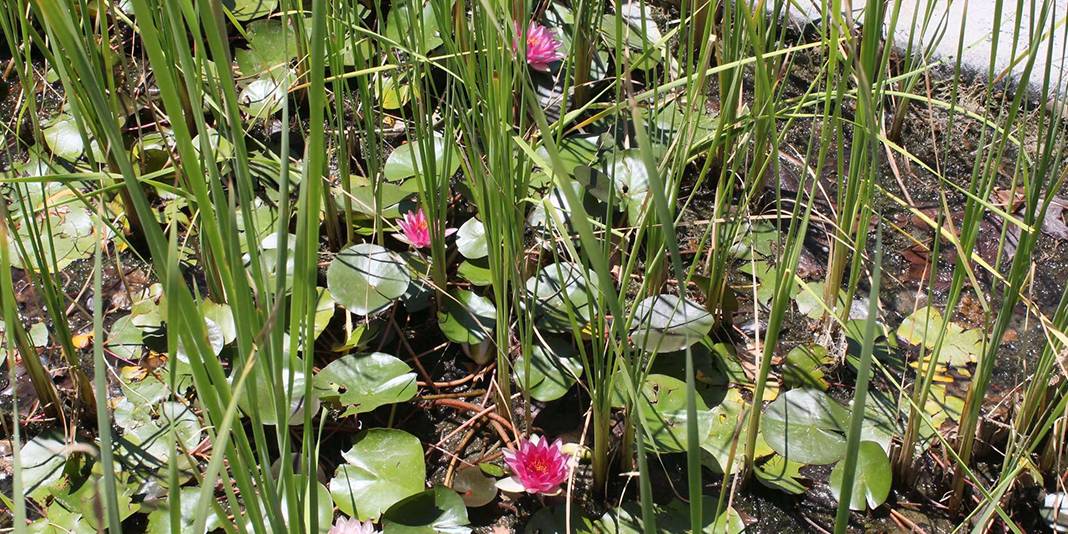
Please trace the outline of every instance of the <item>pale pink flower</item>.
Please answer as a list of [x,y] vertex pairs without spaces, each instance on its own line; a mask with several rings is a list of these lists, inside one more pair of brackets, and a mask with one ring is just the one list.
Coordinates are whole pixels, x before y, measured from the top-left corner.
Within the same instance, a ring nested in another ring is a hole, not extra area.
[[373,534],[377,532],[371,521],[362,522],[355,518],[339,518],[327,533],[330,534]]
[[505,461],[513,473],[513,477],[528,493],[554,494],[559,490],[559,486],[568,478],[569,457],[561,450],[562,442],[558,439],[550,445],[546,440],[532,434],[528,440],[522,440],[517,451],[505,450],[504,455]]
[[[544,72],[549,71],[550,64],[563,58],[563,54],[560,50],[561,43],[555,37],[549,29],[532,20],[528,25],[526,33],[526,46],[525,50],[527,62],[533,69]],[[522,29],[517,21],[516,26],[516,34],[522,38]],[[519,45],[516,41],[513,45],[518,54]]]
[[425,248],[430,246],[431,242],[428,221],[422,208],[414,212],[409,211],[405,213],[403,219],[398,223],[403,233],[403,237],[401,240],[406,242],[416,248]]

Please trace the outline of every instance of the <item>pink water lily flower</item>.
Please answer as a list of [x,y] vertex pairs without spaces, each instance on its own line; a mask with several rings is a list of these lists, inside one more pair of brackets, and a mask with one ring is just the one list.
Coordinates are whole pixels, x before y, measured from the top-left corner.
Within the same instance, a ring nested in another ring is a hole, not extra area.
[[355,518],[339,518],[327,533],[330,534],[373,534],[377,532],[371,521],[362,522]]
[[536,435],[531,435],[529,439],[521,442],[517,451],[506,450],[504,454],[505,461],[513,473],[511,482],[517,482],[527,493],[554,494],[559,491],[559,486],[568,478],[569,456],[562,451],[562,442],[558,439],[551,444],[546,440]]
[[397,236],[400,240],[405,242],[416,248],[425,248],[431,245],[428,221],[422,208],[414,212],[406,212],[402,220],[398,222],[403,234]]
[[[526,33],[526,59],[531,68],[539,71],[548,72],[550,64],[563,58],[563,54],[560,50],[561,43],[555,37],[549,29],[532,20],[528,25]],[[517,36],[522,37],[522,29],[517,21],[516,26]],[[518,55],[519,45],[516,41],[513,45]]]

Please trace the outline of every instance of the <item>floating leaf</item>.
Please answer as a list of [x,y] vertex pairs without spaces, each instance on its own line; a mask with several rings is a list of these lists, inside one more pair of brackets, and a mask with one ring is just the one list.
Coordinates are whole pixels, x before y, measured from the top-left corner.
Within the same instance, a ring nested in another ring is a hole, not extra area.
[[[665,375],[651,374],[646,377],[641,389],[640,409],[644,418],[643,425],[650,447],[657,452],[682,452],[687,450],[687,431],[688,419],[686,407],[686,383],[678,379]],[[712,420],[712,414],[701,397],[696,396],[698,436],[705,436],[709,431]]]
[[[881,505],[887,498],[891,489],[892,477],[890,461],[886,453],[878,443],[867,441],[861,441],[859,447],[856,468],[853,478],[853,485],[850,497],[849,506],[852,510],[862,511],[868,508],[874,509]],[[841,493],[845,468],[844,461],[839,463],[832,469],[829,483],[833,496],[839,500],[843,497]]]
[[457,274],[465,280],[476,286],[483,287],[491,285],[492,281],[491,276],[492,274],[489,269],[488,262],[485,258],[477,260],[469,260],[461,262],[457,269]]
[[132,361],[140,358],[143,351],[143,335],[141,330],[133,324],[132,315],[126,315],[115,320],[110,329],[104,346],[119,358]]
[[982,350],[982,334],[978,329],[966,330],[952,322],[946,323],[941,313],[935,308],[929,306],[918,309],[903,320],[897,331],[897,337],[913,345],[923,344],[929,350],[935,350],[940,332],[944,324],[946,331],[937,361],[956,367],[962,367],[976,361]]
[[496,323],[496,309],[491,301],[470,291],[458,290],[451,293],[452,298],[446,299],[441,309],[437,314],[438,324],[445,336],[453,342],[471,345],[477,345],[491,339]]
[[329,400],[334,398],[343,405],[349,407],[341,416],[369,412],[383,405],[408,401],[417,394],[416,375],[406,363],[390,355],[376,352],[368,354],[351,354],[335,360],[322,369],[315,377],[316,386],[329,391],[322,394],[322,398]]
[[807,491],[807,487],[802,482],[804,478],[799,471],[803,464],[787,460],[777,453],[761,464],[754,466],[754,474],[760,483],[770,488],[777,489],[793,494],[800,495]]
[[557,337],[545,337],[546,344],[535,344],[532,348],[528,365],[526,357],[519,357],[512,365],[514,376],[518,385],[526,390],[532,398],[544,402],[548,402],[563,397],[583,373],[583,366],[576,350],[569,340]]
[[803,464],[830,464],[839,460],[845,455],[846,439],[845,434],[848,427],[849,411],[822,391],[809,389],[793,389],[781,395],[768,406],[761,420],[762,433],[770,446],[786,459]]
[[419,439],[402,430],[378,428],[361,432],[356,437],[354,446],[342,455],[347,463],[340,466],[330,483],[329,488],[334,501],[342,512],[364,521],[369,519],[376,520],[384,512],[399,501],[423,491],[425,480],[425,467],[422,447]]
[[634,311],[635,325],[632,329],[631,336],[643,351],[660,353],[680,351],[696,343],[706,336],[714,324],[713,316],[700,306],[688,300],[681,299],[676,295],[662,294],[648,297],[639,303]]
[[819,345],[801,345],[793,349],[786,355],[782,372],[784,384],[793,388],[808,388],[825,390],[830,386],[825,379],[821,366],[833,363],[833,358],[826,347]]
[[246,113],[255,118],[263,118],[271,116],[281,110],[288,92],[291,81],[288,77],[264,77],[250,81],[238,95],[238,103]]
[[336,304],[333,297],[326,288],[317,287],[317,298],[316,311],[314,316],[313,331],[313,338],[317,339],[330,323],[335,313],[335,308]]
[[454,144],[447,142],[444,137],[435,133],[428,143],[432,152],[424,157],[422,151],[425,143],[415,141],[401,145],[390,154],[385,163],[383,170],[384,175],[387,180],[395,182],[421,174],[425,171],[427,161],[431,162],[436,177],[440,179],[447,179],[458,171],[460,164],[460,156],[459,151]]
[[[411,47],[413,51],[420,54],[428,52],[441,45],[443,41],[438,34],[438,19],[434,11],[433,2],[425,3],[412,1],[393,3],[386,17],[385,37],[394,41],[404,47]],[[411,12],[418,7],[422,7],[421,13]],[[416,27],[412,29],[411,24],[412,20],[416,21]]]
[[[730,473],[739,473],[744,465],[743,456],[748,433],[743,414],[748,413],[749,405],[738,391],[732,388],[726,391],[726,395],[719,404],[711,410],[710,429],[704,436],[701,442],[701,452],[702,464],[714,472],[723,473],[730,461]],[[768,449],[763,440],[758,437],[758,442],[762,449]],[[732,447],[734,451],[734,456],[732,461],[731,454]]]
[[488,245],[486,239],[484,224],[476,218],[471,218],[459,227],[456,236],[456,243],[458,251],[467,259],[478,259],[487,257],[488,253]]
[[[239,398],[239,405],[245,414],[256,413],[263,425],[279,425],[280,421],[276,407],[277,403],[287,404],[285,399],[289,398],[286,422],[289,425],[298,425],[303,423],[305,409],[310,409],[312,414],[319,411],[319,399],[315,398],[311,405],[307,407],[303,395],[306,377],[303,371],[304,364],[299,358],[295,361],[293,370],[289,368],[289,358],[285,355],[279,383],[274,376],[266,377],[264,371],[253,373],[249,379],[251,383],[246,387],[255,388],[257,405],[253,406],[248,392]],[[288,336],[286,336],[283,345],[288,344]],[[236,380],[236,374],[230,380]]]
[[41,133],[51,152],[62,159],[69,161],[76,161],[84,152],[84,144],[75,119],[71,115],[64,114],[56,117],[43,126]]
[[495,480],[486,476],[479,467],[466,467],[459,470],[453,483],[452,489],[458,493],[466,506],[474,508],[487,505],[496,498],[498,491],[495,485]]
[[[629,219],[632,224],[637,223],[649,194],[649,179],[648,170],[643,160],[639,149],[629,149],[612,153],[606,173],[611,179],[615,189],[613,195],[618,203],[621,199],[627,208]],[[607,197],[600,199],[607,202]]]
[[267,16],[278,7],[278,0],[224,0],[224,4],[229,8],[235,19],[242,22]]
[[408,497],[390,507],[383,515],[384,533],[409,534],[465,534],[472,531],[465,526],[469,523],[466,506],[459,495],[450,489],[439,486]]
[[288,28],[279,20],[256,20],[247,26],[248,48],[235,50],[235,58],[243,77],[280,80],[291,76],[290,64],[297,55],[297,35],[292,27]]
[[537,274],[526,281],[525,286],[532,304],[533,315],[539,326],[550,332],[571,332],[572,321],[578,322],[580,326],[586,324],[592,315],[592,308],[595,304],[594,296],[599,292],[596,276],[592,270],[584,270],[580,264],[568,262],[559,262],[542,267]]
[[395,254],[378,245],[365,243],[355,245],[341,251],[330,264],[326,272],[328,289],[336,301],[348,310],[359,315],[369,315],[384,308],[406,293],[410,282],[410,276],[406,267]]
[[69,453],[64,442],[57,435],[45,434],[31,439],[24,444],[19,453],[22,471],[22,481],[26,495],[40,502],[49,495],[62,476],[66,460]]

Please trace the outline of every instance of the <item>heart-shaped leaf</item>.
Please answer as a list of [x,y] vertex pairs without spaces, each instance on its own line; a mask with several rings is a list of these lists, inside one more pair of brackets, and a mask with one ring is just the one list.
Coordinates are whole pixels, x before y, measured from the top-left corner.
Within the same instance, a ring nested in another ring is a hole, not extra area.
[[[892,475],[890,462],[886,453],[878,443],[867,441],[861,441],[859,447],[856,468],[853,478],[853,484],[849,502],[850,509],[860,511],[877,508],[887,499],[892,485]],[[832,469],[829,483],[832,493],[837,500],[842,498],[842,485],[845,474],[844,461],[839,463]]]
[[632,328],[631,335],[638,347],[647,352],[665,353],[683,350],[704,338],[715,324],[713,316],[700,306],[688,300],[684,300],[675,295],[662,294],[648,297],[639,303],[634,312],[635,324]]
[[918,309],[903,320],[897,331],[897,336],[912,345],[923,345],[931,351],[936,348],[941,329],[946,329],[938,359],[940,363],[956,367],[962,367],[976,361],[982,350],[982,333],[977,329],[966,330],[955,323],[946,321],[937,309],[927,306]]
[[[664,375],[652,374],[646,377],[641,389],[642,398],[638,402],[644,418],[643,425],[649,446],[656,452],[682,452],[687,450],[687,431],[688,419],[686,405],[686,383],[676,378]],[[708,435],[712,420],[712,414],[701,397],[696,396],[698,436]]]
[[315,377],[316,386],[328,391],[322,393],[322,398],[329,400],[335,399],[348,408],[341,416],[369,412],[383,405],[408,401],[417,394],[416,375],[406,363],[390,355],[376,352],[368,354],[351,354],[335,360],[322,369]]
[[762,432],[768,444],[777,452],[788,460],[804,464],[830,464],[839,460],[845,455],[846,439],[845,435],[849,420],[849,411],[822,391],[809,389],[793,389],[781,395],[770,404],[761,420]]
[[478,259],[487,257],[488,253],[488,245],[486,239],[484,224],[476,218],[471,218],[459,227],[456,236],[456,243],[458,251],[467,259]]
[[422,447],[419,439],[402,430],[378,428],[361,432],[356,437],[354,446],[342,455],[347,463],[340,466],[329,485],[331,495],[341,511],[362,521],[370,519],[375,520],[397,502],[423,491],[426,474]]
[[437,315],[439,327],[448,339],[454,342],[472,345],[476,345],[491,339],[496,323],[496,309],[491,301],[470,291],[460,290],[451,293],[452,298],[447,299]]
[[[434,134],[428,142],[413,141],[402,145],[393,151],[386,160],[383,170],[386,179],[393,182],[397,182],[404,179],[422,174],[429,166],[434,169],[435,176],[441,179],[447,179],[457,172],[460,165],[460,156],[459,151],[454,144],[450,144],[440,135]],[[424,144],[428,145],[431,151],[427,154],[423,154]]]
[[592,308],[595,304],[594,296],[599,292],[596,276],[592,270],[584,270],[580,264],[568,262],[559,262],[542,267],[537,274],[528,279],[525,283],[534,317],[540,327],[551,332],[570,332],[573,320],[583,327],[592,315]]
[[43,137],[51,152],[57,156],[68,161],[75,161],[84,153],[84,144],[76,122],[72,116],[63,114],[51,120],[41,131]]
[[439,486],[406,498],[390,507],[383,516],[384,533],[409,534],[465,534],[472,531],[466,526],[469,522],[465,503],[457,493],[447,488]]
[[799,473],[803,464],[787,460],[781,456],[776,454],[761,464],[754,466],[754,473],[758,481],[769,488],[778,489],[792,494],[799,495],[807,491],[807,487],[803,484],[804,477]]
[[532,347],[529,363],[527,357],[520,357],[513,364],[513,371],[517,384],[528,391],[531,397],[542,402],[548,402],[563,397],[583,373],[583,366],[576,350],[569,340],[553,336],[547,336],[544,344],[537,344]]
[[403,262],[393,253],[378,245],[366,243],[354,245],[341,251],[330,264],[327,270],[327,279],[328,289],[336,301],[348,310],[359,315],[369,315],[384,308],[403,295],[407,290],[411,279],[407,269]]

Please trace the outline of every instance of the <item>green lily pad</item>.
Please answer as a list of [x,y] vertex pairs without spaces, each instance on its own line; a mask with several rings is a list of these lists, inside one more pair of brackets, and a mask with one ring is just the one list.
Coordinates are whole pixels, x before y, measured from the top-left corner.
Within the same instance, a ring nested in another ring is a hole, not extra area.
[[[853,510],[862,511],[867,508],[874,509],[884,503],[889,495],[892,483],[892,475],[890,461],[886,453],[878,443],[863,440],[859,445],[856,469],[853,479],[853,486],[849,499],[849,507]],[[839,463],[832,469],[829,484],[833,495],[837,500],[842,498],[842,486],[845,468],[844,461]]]
[[165,463],[169,457],[172,446],[170,435],[173,430],[180,447],[186,450],[193,450],[202,438],[202,426],[196,415],[190,407],[177,402],[163,402],[156,405],[139,403],[136,399],[125,398],[116,405],[114,416],[115,424],[124,430],[123,437],[126,442],[136,447],[137,450],[154,458],[159,462]]
[[143,351],[143,335],[141,329],[135,326],[130,315],[125,315],[116,320],[110,328],[105,344],[107,350],[124,359],[132,361],[140,358]]
[[493,478],[487,477],[479,467],[467,467],[459,469],[453,483],[452,489],[458,493],[466,506],[475,508],[487,505],[496,498],[498,491]]
[[529,278],[525,284],[528,294],[534,318],[540,327],[550,332],[571,333],[572,319],[581,326],[585,325],[592,315],[592,308],[599,290],[595,273],[591,270],[584,270],[580,264],[568,262],[559,262],[542,267],[536,275]]
[[65,443],[58,435],[44,434],[31,439],[24,444],[18,453],[21,462],[23,486],[27,496],[39,502],[43,501],[57,485],[63,475],[65,463],[69,453]]
[[280,111],[284,104],[292,79],[288,75],[277,78],[268,76],[255,79],[246,84],[238,96],[238,102],[244,112],[255,118],[263,118],[268,117]]
[[58,157],[68,161],[75,161],[84,153],[85,147],[75,119],[69,115],[64,114],[56,117],[43,126],[41,133],[51,152]]
[[287,29],[280,20],[256,20],[247,26],[248,48],[235,50],[235,59],[243,77],[270,78],[277,80],[290,76],[290,63],[297,57],[297,39],[295,30],[291,27]]
[[488,286],[492,284],[491,274],[486,257],[478,260],[468,260],[461,262],[457,269],[457,274],[465,280],[476,286],[483,287]]
[[578,353],[568,339],[557,337],[545,337],[546,344],[535,344],[532,349],[528,365],[526,357],[520,357],[512,365],[515,380],[520,387],[526,389],[532,398],[544,402],[548,402],[563,397],[583,373],[583,367]]
[[291,370],[287,361],[281,370],[280,383],[273,377],[266,377],[264,371],[256,371],[249,377],[250,383],[246,387],[255,388],[256,394],[255,405],[247,391],[239,400],[239,406],[245,414],[251,415],[253,412],[258,415],[261,423],[268,425],[279,425],[280,421],[276,408],[276,402],[280,402],[284,405],[288,397],[288,413],[285,424],[292,425],[303,424],[305,410],[310,408],[312,415],[319,411],[319,399],[315,398],[311,404],[306,403],[303,394],[307,378],[302,370],[304,365],[298,358]]
[[395,254],[378,245],[364,243],[352,246],[341,251],[329,265],[326,273],[328,289],[338,303],[351,312],[361,315],[369,315],[384,308],[406,293],[411,279],[406,266]]
[[325,400],[335,400],[348,407],[342,416],[368,412],[384,405],[408,401],[417,394],[416,375],[406,363],[390,355],[376,352],[368,354],[351,354],[335,360],[319,371],[315,378],[316,386],[327,391],[320,395]]
[[781,395],[768,406],[761,420],[762,433],[770,446],[788,460],[804,464],[829,464],[840,460],[845,454],[846,436],[849,420],[849,411],[822,391],[809,389],[793,389]]
[[[725,472],[729,462],[731,473],[739,473],[744,465],[745,444],[747,440],[747,426],[743,417],[748,411],[749,405],[737,390],[732,388],[728,390],[722,401],[712,409],[709,432],[705,434],[701,442],[701,452],[702,464],[717,473]],[[734,451],[733,461],[731,456],[732,447]]]
[[472,531],[466,526],[469,522],[465,504],[461,497],[455,492],[447,488],[439,486],[408,497],[390,507],[383,515],[384,533],[397,534],[465,534]]
[[278,7],[278,0],[224,0],[224,4],[229,8],[235,19],[242,22],[264,17],[268,15]]
[[[402,145],[393,151],[388,157],[383,168],[383,172],[386,179],[393,182],[398,182],[406,178],[416,176],[424,172],[426,163],[422,152],[425,148],[421,142],[414,141]],[[436,176],[441,179],[446,179],[456,173],[460,165],[460,154],[455,145],[448,142],[440,134],[434,134],[429,141],[429,146],[432,152],[426,158],[432,164]]]
[[957,367],[962,367],[975,362],[982,351],[983,341],[982,333],[977,329],[966,330],[954,322],[946,322],[941,313],[935,308],[929,306],[918,309],[903,320],[897,331],[897,336],[912,345],[923,345],[929,350],[935,350],[941,329],[945,326],[946,331],[938,358],[938,362]]
[[618,44],[631,51],[629,65],[635,68],[646,70],[656,67],[662,60],[664,56],[663,45],[657,46],[662,36],[655,22],[650,16],[645,5],[633,2],[620,10],[620,14],[623,20],[622,33],[618,33],[615,15],[609,14],[603,15],[599,29],[612,49]]
[[832,363],[833,359],[826,347],[819,345],[801,345],[791,350],[785,357],[782,374],[785,385],[792,388],[808,388],[825,390],[830,386],[824,378],[822,366]]
[[452,298],[446,299],[441,309],[437,314],[438,324],[445,337],[454,342],[475,345],[491,340],[496,323],[496,309],[491,301],[470,291],[462,290],[456,290],[451,293]]
[[[610,158],[609,165],[605,172],[610,178],[615,189],[613,194],[617,202],[623,202],[627,209],[629,219],[632,224],[636,223],[649,194],[649,179],[648,170],[641,156],[639,149],[628,149],[613,153]],[[608,201],[607,197],[600,200]]]
[[488,257],[488,244],[486,238],[484,224],[476,218],[471,218],[459,227],[456,236],[456,243],[458,251],[467,259],[478,259]]
[[758,481],[767,487],[780,490],[797,495],[803,494],[808,489],[802,481],[806,478],[799,472],[803,464],[787,460],[777,453],[761,464],[754,466],[754,473]]
[[[443,42],[439,34],[438,20],[433,7],[433,3],[429,2],[424,5],[420,2],[409,1],[393,3],[386,17],[385,36],[403,46],[412,48],[414,52],[422,54],[440,46]],[[418,13],[412,12],[419,7],[423,9]],[[417,23],[413,29],[412,25],[413,19]]]
[[337,507],[344,513],[364,521],[370,519],[375,520],[397,502],[423,491],[426,474],[422,447],[419,439],[402,430],[380,428],[363,431],[357,435],[353,447],[341,455],[347,463],[340,466],[329,485],[330,492]]
[[638,347],[647,352],[659,353],[680,351],[703,339],[711,329],[715,318],[702,307],[688,300],[680,299],[677,295],[662,294],[648,297],[639,303],[634,312],[635,324],[632,328],[631,335]]
[[[649,446],[655,451],[664,453],[669,452],[683,452],[687,450],[687,431],[688,419],[686,407],[686,383],[678,379],[665,375],[651,374],[646,377],[641,389],[642,398],[638,402],[644,418],[643,424]],[[701,397],[696,396],[698,436],[706,436],[711,426],[713,415]]]
[[321,333],[325,330],[334,316],[336,304],[334,299],[330,292],[325,288],[317,287],[317,298],[316,311],[314,316],[313,331],[313,338],[317,339]]

